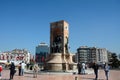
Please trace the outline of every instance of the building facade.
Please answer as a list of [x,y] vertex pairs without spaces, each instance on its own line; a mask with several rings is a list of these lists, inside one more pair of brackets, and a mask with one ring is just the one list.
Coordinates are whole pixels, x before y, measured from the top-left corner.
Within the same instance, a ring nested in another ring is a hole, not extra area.
[[106,49],[104,48],[99,48],[98,51],[98,60],[97,58],[98,61],[97,62],[101,64],[105,64],[103,63],[108,62],[108,54]]
[[40,64],[42,64],[46,61],[45,60],[47,57],[49,53],[49,46],[45,43],[40,43],[36,48],[35,61]]
[[24,61],[27,65],[27,63],[30,63],[30,52],[29,52],[25,49],[15,49],[13,50],[12,51],[12,58],[13,62],[14,60],[22,62],[20,61]]
[[0,60],[2,61],[11,62],[15,62],[13,63],[18,64],[23,61],[27,64],[28,63],[30,63],[30,54],[31,56],[30,52],[26,51],[28,50],[22,49],[15,49],[11,51],[2,52],[0,55]]
[[108,55],[108,62],[111,62],[112,58],[112,55],[113,53],[109,51],[107,51]]
[[97,62],[99,64],[105,64],[103,63],[108,62],[108,55],[107,57],[108,53],[107,55],[107,50],[103,48],[100,48],[92,47],[83,46],[77,49],[78,61],[78,62],[82,63],[85,62],[83,63],[88,63]]
[[88,47],[84,46],[83,48],[83,46],[77,49],[78,55],[78,62],[85,63],[89,61],[89,59],[90,49]]

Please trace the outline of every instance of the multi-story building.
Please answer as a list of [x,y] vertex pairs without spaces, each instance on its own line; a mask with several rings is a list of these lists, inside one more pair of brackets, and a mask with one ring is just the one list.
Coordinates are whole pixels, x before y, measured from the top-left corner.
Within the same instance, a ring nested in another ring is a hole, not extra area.
[[83,63],[83,62],[86,63],[96,62],[100,64],[102,64],[106,62],[108,62],[107,50],[103,48],[100,48],[92,47],[83,46],[77,49],[78,61],[78,62]]
[[36,48],[36,52],[35,57],[36,55],[35,59],[37,63],[42,64],[43,64],[45,60],[49,53],[49,46],[48,45],[44,43],[40,43]]
[[12,59],[11,52],[9,51],[5,51],[7,52],[1,52],[0,56],[0,60],[11,60]]
[[108,55],[108,62],[111,62],[112,58],[112,55],[113,53],[109,51],[107,51]]
[[98,51],[97,53],[97,48],[93,47],[81,46],[81,47],[77,49],[78,58],[78,62],[83,63],[97,62],[97,57],[98,53],[97,55]]
[[26,63],[30,63],[30,55],[31,55],[27,50],[23,49],[22,50],[20,49],[15,49],[11,51],[2,52],[2,54],[0,54],[0,60],[2,61],[11,62],[11,61],[16,63],[14,64],[18,64],[23,61]]
[[104,48],[99,48],[98,51],[98,60],[97,58],[98,61],[97,62],[101,64],[105,64],[103,63],[108,62],[108,54],[106,49]]
[[83,46],[77,49],[78,55],[78,62],[84,63],[83,62],[85,63],[89,61],[89,56],[90,50],[87,46]]
[[24,61],[26,63],[30,63],[30,53],[25,49],[20,50],[22,49],[15,49],[13,50],[12,51],[12,60],[20,61]]

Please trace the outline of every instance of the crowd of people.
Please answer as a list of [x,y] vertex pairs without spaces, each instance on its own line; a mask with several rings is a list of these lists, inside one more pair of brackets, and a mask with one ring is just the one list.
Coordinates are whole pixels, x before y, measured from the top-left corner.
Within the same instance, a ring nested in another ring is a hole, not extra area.
[[[20,76],[24,76],[24,72],[27,66],[26,65],[23,60],[21,63],[20,62],[18,66],[17,64],[18,70],[18,75]],[[10,76],[10,80],[13,80],[14,76],[17,71],[16,64],[15,66],[14,62],[11,62],[10,66],[9,64]],[[88,67],[85,63],[78,63],[78,74],[86,75],[85,74],[87,73],[85,72]],[[31,70],[33,71],[33,77],[36,78],[37,78],[38,71],[40,71],[40,69],[37,63],[35,61],[34,64]],[[91,66],[91,68],[93,68],[95,76],[95,80],[99,79],[98,78],[98,71],[99,73],[98,69],[99,71],[99,66],[95,61]],[[105,72],[106,80],[108,80],[109,76],[109,73],[110,67],[106,62],[103,67],[103,68]],[[2,65],[0,65],[0,80],[2,76],[2,74],[1,73],[3,69]]]
[[[24,76],[24,70],[26,65],[23,60],[21,64],[20,62],[18,66],[17,65],[18,69],[18,75],[20,76]],[[16,72],[16,67],[14,63],[15,62],[11,62],[9,69],[10,69],[10,80],[13,80],[14,75]]]
[[[8,80],[13,80],[15,74],[17,74],[16,71],[17,73],[17,69],[18,71],[18,75],[20,76],[24,76],[24,72],[27,66],[26,65],[23,60],[20,64],[19,62],[19,65],[15,65],[14,62],[11,62],[10,66],[9,64],[10,75],[10,79]],[[40,69],[37,63],[34,63],[33,68],[32,66],[33,76],[34,78],[38,78],[37,77],[38,72]],[[2,76],[1,72],[3,71],[3,68],[1,64],[0,66],[0,80],[1,80]]]

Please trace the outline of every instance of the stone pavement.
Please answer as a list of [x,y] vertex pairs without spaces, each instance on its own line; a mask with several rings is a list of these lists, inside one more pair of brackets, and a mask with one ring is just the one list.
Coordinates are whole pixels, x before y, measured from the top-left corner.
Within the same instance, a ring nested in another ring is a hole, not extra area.
[[[18,72],[17,71],[14,77],[14,80],[94,80],[94,76],[95,78],[94,74],[79,75],[75,74],[77,75],[69,74],[61,74],[63,73],[59,74],[54,74],[56,73],[52,74],[39,74],[37,78],[33,78],[33,75],[31,74],[26,74],[23,76],[18,76]],[[120,70],[110,70],[110,75],[109,80],[120,80]],[[2,73],[2,80],[9,80],[9,70],[3,70]],[[99,70],[99,80],[105,80],[104,70]]]
[[[77,74],[78,72],[77,68],[76,70],[72,70],[65,72],[48,72],[42,71],[38,73],[41,74],[64,74],[62,75],[67,74],[74,74],[72,73]],[[94,74],[94,73],[93,69],[89,68],[90,69],[86,69],[85,72],[87,74]],[[25,70],[25,74],[26,73],[32,74],[34,72],[30,70]]]

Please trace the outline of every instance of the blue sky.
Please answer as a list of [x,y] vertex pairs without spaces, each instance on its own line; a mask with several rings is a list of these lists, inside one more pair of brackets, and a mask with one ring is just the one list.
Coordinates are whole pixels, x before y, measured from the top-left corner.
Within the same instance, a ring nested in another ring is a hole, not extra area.
[[70,51],[72,52],[76,52],[76,49],[81,46],[87,46],[91,47],[95,46],[101,48],[105,48],[110,51],[113,52],[120,53],[120,1],[118,0],[0,0],[0,51],[8,51],[12,50],[16,48],[22,49],[24,48],[28,50],[32,53],[35,53],[35,48],[40,42],[44,42],[48,44],[49,44],[50,32],[50,23],[56,21],[62,20],[66,20],[69,24],[69,33],[70,31],[69,39]]

